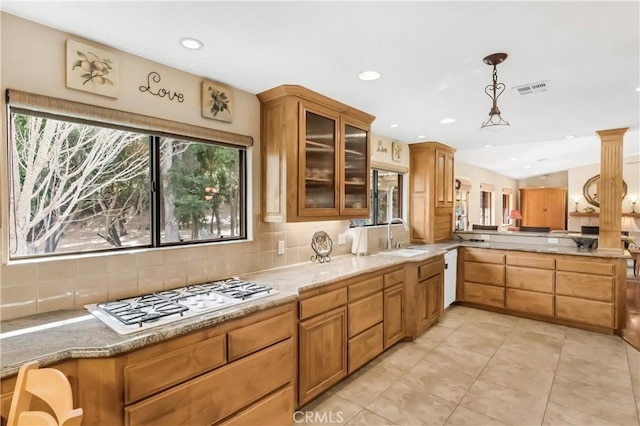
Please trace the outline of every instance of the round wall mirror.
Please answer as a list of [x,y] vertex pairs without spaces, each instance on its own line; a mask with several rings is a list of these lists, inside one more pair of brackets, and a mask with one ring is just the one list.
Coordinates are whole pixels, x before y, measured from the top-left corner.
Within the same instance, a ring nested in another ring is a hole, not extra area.
[[[583,194],[587,202],[592,205],[596,207],[600,207],[599,199],[598,194],[598,186],[600,179],[600,174],[588,179],[583,188]],[[622,199],[624,199],[627,194],[628,188],[626,182],[623,181],[623,188]]]

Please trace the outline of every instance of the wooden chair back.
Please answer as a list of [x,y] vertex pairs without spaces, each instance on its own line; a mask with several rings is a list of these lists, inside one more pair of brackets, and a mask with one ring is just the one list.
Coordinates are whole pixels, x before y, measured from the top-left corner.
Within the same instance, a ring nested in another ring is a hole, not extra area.
[[[37,360],[22,365],[18,373],[7,421],[7,426],[37,425],[50,426],[77,426],[81,424],[83,412],[81,408],[73,409],[73,397],[71,387],[67,378],[61,371],[51,368],[40,369]],[[41,411],[30,411],[32,396],[38,397],[50,406],[55,415],[55,418],[48,413]]]

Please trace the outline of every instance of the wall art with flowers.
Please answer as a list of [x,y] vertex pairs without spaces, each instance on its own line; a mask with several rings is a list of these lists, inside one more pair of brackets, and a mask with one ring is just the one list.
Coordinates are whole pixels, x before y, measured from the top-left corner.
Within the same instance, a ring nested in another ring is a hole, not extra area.
[[114,98],[118,98],[119,86],[119,60],[116,53],[102,49],[72,40],[67,39],[66,44],[66,87],[89,92]]
[[208,81],[202,81],[202,117],[229,122],[232,122],[233,104],[231,88],[219,83]]

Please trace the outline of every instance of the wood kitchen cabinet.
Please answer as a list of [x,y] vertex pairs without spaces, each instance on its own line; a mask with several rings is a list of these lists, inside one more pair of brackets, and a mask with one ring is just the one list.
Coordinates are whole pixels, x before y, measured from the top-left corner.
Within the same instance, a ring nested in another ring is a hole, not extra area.
[[83,423],[134,426],[168,424],[174,425],[203,424],[265,424],[255,420],[269,416],[269,420],[281,424],[290,424],[295,404],[295,390],[297,373],[296,350],[297,344],[295,303],[251,314],[245,317],[145,347],[119,356],[107,358],[89,358],[77,360],[78,393],[77,405],[84,410]]
[[566,206],[566,188],[520,188],[520,201],[522,218],[521,222],[521,226],[541,227],[548,227],[552,230],[562,230],[566,229],[566,219],[567,215]]
[[361,218],[370,217],[370,154],[369,150],[370,126],[375,117],[300,86],[292,85],[283,85],[258,94],[261,105],[261,201],[262,219],[266,222],[293,222]]
[[454,226],[454,149],[438,142],[426,142],[409,145],[410,153],[410,198],[409,202],[410,212],[410,238],[413,243],[431,243],[451,239]]
[[444,309],[444,256],[439,256],[420,263],[407,263],[405,267],[405,289],[406,323],[406,335],[410,338],[415,339],[426,330],[437,322]]
[[405,272],[403,268],[384,274],[384,346],[385,350],[402,339],[405,335],[405,303],[404,278]]
[[504,250],[481,249],[465,247],[458,249],[464,265],[459,268],[458,283],[458,293],[463,302],[475,307],[486,307],[491,310],[602,332],[617,333],[625,326],[625,307],[626,263],[625,259],[546,254]]
[[302,299],[299,303],[299,373],[298,404],[303,405],[335,384],[348,374],[347,359],[347,289],[343,287],[334,289],[312,297]]
[[555,263],[555,257],[540,254],[516,252],[507,252],[506,257],[505,280],[506,289],[505,300],[505,306],[509,309],[539,315],[551,317],[554,315]]
[[484,249],[477,249],[465,248],[460,252],[462,268],[462,274],[459,275],[459,280],[462,284],[462,295],[461,299],[468,302],[497,307],[504,307],[505,301],[505,253],[501,251]]

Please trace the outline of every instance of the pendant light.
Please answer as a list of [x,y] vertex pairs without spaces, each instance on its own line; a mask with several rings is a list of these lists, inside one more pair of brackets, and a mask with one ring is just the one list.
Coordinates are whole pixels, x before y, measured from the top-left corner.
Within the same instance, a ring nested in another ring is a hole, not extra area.
[[504,83],[497,83],[497,65],[503,62],[509,56],[505,53],[495,53],[484,57],[483,62],[488,65],[493,66],[493,82],[485,87],[485,92],[493,101],[491,109],[489,113],[489,119],[481,124],[481,130],[497,130],[510,127],[509,123],[501,117],[501,113],[497,105],[497,99],[504,91],[505,87]]

